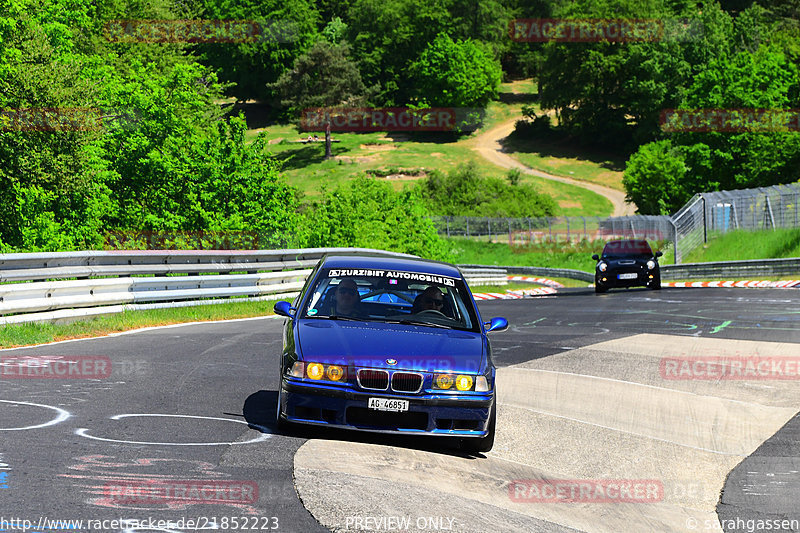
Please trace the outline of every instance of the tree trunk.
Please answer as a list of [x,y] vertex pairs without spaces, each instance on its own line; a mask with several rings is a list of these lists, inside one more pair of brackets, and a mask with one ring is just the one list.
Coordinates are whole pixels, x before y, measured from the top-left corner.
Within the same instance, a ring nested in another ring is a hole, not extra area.
[[326,118],[325,141],[325,159],[332,159],[331,141],[330,122],[331,124],[330,116],[326,114]]

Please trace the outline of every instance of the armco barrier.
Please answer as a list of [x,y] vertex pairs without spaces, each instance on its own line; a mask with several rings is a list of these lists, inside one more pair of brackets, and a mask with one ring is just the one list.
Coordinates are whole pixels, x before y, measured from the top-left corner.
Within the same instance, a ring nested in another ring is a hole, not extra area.
[[[73,319],[155,306],[166,307],[193,304],[219,303],[236,296],[238,301],[294,297],[302,287],[314,264],[326,253],[375,253],[398,257],[414,257],[407,254],[352,248],[221,251],[129,251],[16,254],[0,254],[0,316],[0,324]],[[506,271],[502,269],[466,268],[463,273],[471,285],[503,285],[507,283]]]
[[[0,254],[0,316],[0,324],[71,319],[151,306],[163,307],[215,303],[234,296],[240,300],[290,299],[300,290],[311,268],[325,253],[375,253],[398,257],[413,257],[406,254],[358,248],[318,248],[320,249],[220,251],[131,251]],[[755,278],[800,275],[800,258],[673,265],[662,266],[662,280],[690,279]],[[593,273],[570,269],[509,266],[459,265],[470,285],[505,285],[509,274],[567,278],[593,283]]]
[[498,266],[474,265],[459,265],[463,272],[467,268],[486,269],[493,269],[498,272],[507,272],[507,274],[566,278],[573,279],[590,283],[594,283],[594,274],[578,270],[525,266]]
[[[771,259],[700,263],[691,263],[675,265],[661,265],[661,280],[716,279],[735,279],[746,278],[753,279],[769,277],[800,276],[800,258],[789,258],[787,259]],[[571,269],[546,268],[542,267],[508,266],[461,265],[461,268],[497,269],[498,272],[505,271],[510,274],[530,275],[573,279],[590,283],[594,283],[594,273]]]
[[665,265],[661,267],[662,275],[662,280],[709,279],[730,279],[796,276],[800,274],[800,258],[789,258],[787,259],[773,259],[751,260],[709,263],[688,263],[676,265]]
[[315,249],[210,251],[102,251],[14,254],[0,254],[0,316],[0,324],[70,319],[138,308],[157,302],[165,302],[167,306],[191,302],[206,303],[213,299],[240,297],[245,299],[290,298],[300,290],[312,266],[326,253],[374,253],[398,257],[414,257],[406,254],[359,248],[319,248]]

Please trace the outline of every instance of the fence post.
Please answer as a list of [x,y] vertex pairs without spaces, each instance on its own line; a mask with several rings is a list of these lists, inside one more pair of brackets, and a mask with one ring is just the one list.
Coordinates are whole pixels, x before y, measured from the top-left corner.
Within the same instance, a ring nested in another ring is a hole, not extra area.
[[491,221],[491,219],[487,218],[487,224],[489,239],[490,244],[492,241]]
[[670,218],[670,221],[673,227],[674,233],[673,244],[674,242],[674,259],[676,265],[680,262],[678,252],[678,231],[676,222]]
[[511,218],[507,219],[508,228],[509,242],[509,246],[513,246],[513,241],[511,225]]
[[706,200],[704,196],[701,196],[702,203],[703,217],[703,243],[707,243],[707,229],[706,206]]
[[548,225],[549,237],[552,242],[552,233],[551,218],[549,217],[547,217]]
[[469,228],[469,217],[466,217],[466,229],[467,237],[470,237]]
[[765,224],[768,217],[774,231],[777,229],[775,223],[774,215],[769,197],[768,195],[765,195]]
[[529,244],[532,244],[533,240],[532,235],[531,221],[530,218],[527,218],[528,225],[529,231]]
[[587,231],[586,221],[585,217],[582,216],[583,226],[584,231],[583,232],[584,236],[583,240],[588,240]]
[[447,230],[447,236],[449,239],[450,235],[450,230],[449,225],[450,217],[445,217],[446,224]]

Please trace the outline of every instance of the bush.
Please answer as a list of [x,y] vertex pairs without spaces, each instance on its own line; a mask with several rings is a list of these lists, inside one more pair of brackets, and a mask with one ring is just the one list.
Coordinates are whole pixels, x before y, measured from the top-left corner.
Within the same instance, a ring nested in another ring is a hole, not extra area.
[[556,207],[555,202],[548,196],[542,195],[532,185],[508,183],[514,179],[511,175],[508,180],[497,178],[484,178],[479,175],[474,163],[470,163],[447,175],[435,171],[417,185],[431,212],[436,215],[454,216],[501,217],[542,217],[555,215]]
[[438,234],[431,220],[427,218],[428,210],[416,190],[412,189],[396,192],[387,184],[362,176],[323,194],[323,198],[311,206],[302,225],[303,242],[306,247],[361,247],[387,250],[412,254],[432,259],[449,260],[450,256],[444,243]]

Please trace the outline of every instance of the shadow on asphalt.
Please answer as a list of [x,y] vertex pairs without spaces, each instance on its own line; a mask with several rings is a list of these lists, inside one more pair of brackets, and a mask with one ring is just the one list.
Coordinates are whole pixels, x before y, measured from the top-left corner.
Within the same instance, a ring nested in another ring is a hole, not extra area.
[[392,434],[386,434],[331,428],[320,426],[294,424],[285,430],[279,430],[276,425],[275,415],[277,407],[277,390],[261,390],[249,396],[245,401],[243,409],[243,414],[246,421],[254,429],[264,432],[264,428],[273,434],[308,440],[309,439],[336,440],[346,442],[353,442],[405,448],[473,459],[485,458],[484,454],[468,452],[460,449],[460,439],[418,435],[408,436]]

